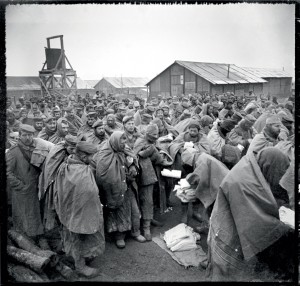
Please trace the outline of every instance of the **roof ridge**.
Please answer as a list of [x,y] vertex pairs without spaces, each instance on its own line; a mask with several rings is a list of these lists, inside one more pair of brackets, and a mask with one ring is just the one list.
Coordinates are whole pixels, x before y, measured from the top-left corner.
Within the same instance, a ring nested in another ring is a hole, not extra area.
[[186,61],[176,60],[174,61],[178,63],[179,62],[197,63],[208,64],[212,64],[227,65],[234,65],[236,64],[229,63],[225,63],[209,62],[193,61]]

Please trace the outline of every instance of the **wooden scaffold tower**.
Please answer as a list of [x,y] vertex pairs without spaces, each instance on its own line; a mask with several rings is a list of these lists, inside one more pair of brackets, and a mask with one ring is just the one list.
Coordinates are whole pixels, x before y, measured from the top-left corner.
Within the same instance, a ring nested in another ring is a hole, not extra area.
[[[65,53],[63,41],[63,35],[60,35],[47,38],[47,47],[45,47],[46,61],[43,65],[42,69],[39,73],[39,77],[41,82],[41,91],[43,97],[48,96],[67,96],[71,94],[76,94],[77,89],[76,78],[76,71],[72,67]],[[50,40],[57,39],[58,37],[60,40],[60,48],[51,48],[50,44]]]

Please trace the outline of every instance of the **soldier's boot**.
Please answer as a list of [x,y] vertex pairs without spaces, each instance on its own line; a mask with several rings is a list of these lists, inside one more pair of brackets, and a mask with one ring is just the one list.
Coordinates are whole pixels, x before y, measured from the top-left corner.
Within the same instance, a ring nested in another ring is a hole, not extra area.
[[85,260],[84,258],[79,258],[81,259],[75,260],[75,267],[76,271],[78,274],[83,276],[89,278],[95,277],[99,275],[99,269],[97,269],[90,267],[86,265]]
[[151,241],[152,239],[152,237],[150,229],[151,220],[143,220],[143,235],[146,239],[146,241]]

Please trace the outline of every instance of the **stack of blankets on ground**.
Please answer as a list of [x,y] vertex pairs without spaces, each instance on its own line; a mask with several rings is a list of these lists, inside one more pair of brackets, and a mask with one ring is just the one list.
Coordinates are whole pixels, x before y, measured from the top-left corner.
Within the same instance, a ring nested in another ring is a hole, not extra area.
[[165,233],[163,238],[166,243],[167,247],[173,252],[178,251],[184,251],[194,249],[198,248],[197,247],[197,243],[196,245],[197,240],[200,240],[200,236],[199,234],[194,232],[192,228],[183,223],[181,223],[169,230],[165,232]]

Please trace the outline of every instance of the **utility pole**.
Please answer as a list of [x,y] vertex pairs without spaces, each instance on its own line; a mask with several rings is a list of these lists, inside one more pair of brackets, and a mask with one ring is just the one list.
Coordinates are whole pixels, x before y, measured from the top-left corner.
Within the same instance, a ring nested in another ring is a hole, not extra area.
[[230,66],[230,64],[228,64],[228,67],[227,78],[229,78]]

